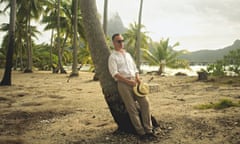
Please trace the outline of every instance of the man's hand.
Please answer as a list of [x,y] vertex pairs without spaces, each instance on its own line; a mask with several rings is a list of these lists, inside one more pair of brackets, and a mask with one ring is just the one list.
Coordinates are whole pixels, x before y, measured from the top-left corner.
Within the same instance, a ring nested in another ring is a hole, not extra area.
[[136,86],[139,81],[139,78],[138,81],[136,77],[136,79],[129,79],[125,78],[119,74],[117,74],[116,73],[115,78],[119,79],[117,80],[125,83],[129,85],[134,87],[135,86]]
[[127,84],[134,87],[135,86],[136,86],[138,82],[135,80],[127,80]]
[[139,85],[141,82],[141,81],[139,77],[139,75],[140,74],[136,73],[136,81]]

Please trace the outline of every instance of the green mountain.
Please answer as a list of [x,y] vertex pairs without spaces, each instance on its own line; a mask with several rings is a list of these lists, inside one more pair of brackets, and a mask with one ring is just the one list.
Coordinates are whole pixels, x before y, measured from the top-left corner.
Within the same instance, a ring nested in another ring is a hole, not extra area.
[[213,50],[202,50],[194,52],[187,53],[180,56],[179,57],[179,58],[188,60],[188,61],[193,64],[211,63],[216,62],[216,61],[221,59],[231,51],[231,50],[240,49],[240,40],[236,40],[232,45],[221,49]]
[[118,33],[120,33],[121,34],[125,32],[126,32],[127,29],[125,28],[121,18],[117,12],[115,15],[108,20],[107,34],[110,38],[113,34]]

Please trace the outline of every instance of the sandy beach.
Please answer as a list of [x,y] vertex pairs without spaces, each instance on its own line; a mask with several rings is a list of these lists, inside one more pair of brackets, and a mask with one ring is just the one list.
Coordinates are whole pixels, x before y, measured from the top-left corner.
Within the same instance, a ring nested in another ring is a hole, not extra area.
[[[144,82],[153,77],[152,84],[159,84],[160,91],[148,95],[151,103],[151,110],[153,115],[161,125],[158,131],[158,141],[146,142],[139,141],[138,136],[123,133],[113,134],[117,127],[113,120],[103,96],[99,82],[92,80],[94,74],[89,72],[79,72],[79,77],[72,78],[67,82],[69,74],[53,74],[50,72],[40,72],[36,71],[31,74],[25,74],[21,72],[13,71],[12,80],[12,86],[6,86],[0,87],[0,144],[96,144],[101,144],[112,143],[110,144],[129,143],[133,144],[142,143],[179,144],[240,144],[240,107],[232,107],[219,110],[213,109],[200,110],[195,107],[204,104],[216,103],[222,99],[229,99],[237,103],[240,101],[240,81],[228,80],[226,83],[213,80],[208,82],[197,81],[197,77],[191,76],[170,76],[162,77],[155,75],[141,75]],[[4,71],[0,70],[1,79]]]

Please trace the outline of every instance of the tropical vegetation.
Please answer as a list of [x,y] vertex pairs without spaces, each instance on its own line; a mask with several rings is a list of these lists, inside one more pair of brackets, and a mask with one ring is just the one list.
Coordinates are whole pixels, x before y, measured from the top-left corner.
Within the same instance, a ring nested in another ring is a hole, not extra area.
[[[138,30],[138,25],[135,21],[134,23],[131,23],[129,27],[125,33],[123,33],[123,36],[125,40],[125,48],[133,57],[136,62],[137,58],[137,51],[136,47]],[[140,37],[141,39],[140,48],[144,49],[148,49],[149,48],[148,44],[151,42],[151,38],[148,36],[146,31],[143,31],[139,34],[141,35]],[[146,27],[143,25],[141,25],[141,29],[143,29]]]
[[211,75],[215,76],[219,76],[234,75],[232,76],[240,75],[240,48],[235,50],[230,51],[227,55],[225,55],[223,59],[219,60],[216,62],[212,64],[209,64],[207,68],[207,72]]
[[185,52],[183,51],[177,51],[173,49],[178,46],[179,46],[179,42],[178,42],[171,46],[169,43],[169,39],[167,38],[168,39],[163,39],[158,43],[153,43],[151,47],[152,48],[148,50],[146,49],[142,49],[143,53],[143,58],[147,64],[159,66],[159,69],[158,74],[162,74],[164,71],[165,66],[169,67],[170,68],[189,68],[189,66],[188,61],[181,59],[178,58],[179,55]]
[[[17,4],[16,33],[16,37],[15,39],[16,43],[13,60],[15,61],[13,66],[15,69],[31,71],[31,68],[42,70],[50,70],[54,68],[59,68],[53,72],[57,72],[59,70],[64,73],[63,65],[70,65],[73,63],[73,59],[74,27],[74,9],[73,5],[74,1],[60,1],[59,18],[60,16],[59,35],[57,31],[58,27],[57,21],[58,13],[58,1],[54,0],[47,1],[35,1],[31,3],[26,2],[29,6],[24,6],[25,1],[19,1]],[[91,58],[88,45],[85,38],[85,34],[83,29],[80,9],[78,9],[77,20],[77,30],[78,32],[76,37],[77,41],[77,63],[84,64],[89,64],[93,65]],[[128,27],[123,34],[125,38],[126,42],[125,48],[130,52],[137,62],[137,51],[136,47],[138,30],[139,29],[138,24],[135,22]],[[39,23],[45,25],[44,31],[45,30],[51,31],[51,38],[48,43],[36,44],[36,40],[38,39],[41,33],[31,22],[31,19],[35,20]],[[142,51],[148,51],[151,44],[151,39],[146,31],[143,31],[144,25],[139,26],[142,30],[140,34],[141,42],[140,47]],[[8,33],[4,38],[0,51],[0,59],[5,60],[7,47]],[[1,31],[7,31],[9,26],[6,22],[1,25]],[[26,17],[23,12],[32,10],[30,19],[29,17],[23,19],[22,17]],[[141,61],[146,61],[146,59],[141,58]],[[5,11],[9,7],[8,2]],[[152,44],[152,46],[157,46],[156,44]],[[30,26],[26,26],[27,24],[31,24]],[[110,36],[107,35],[108,40]],[[116,20],[121,21],[119,18]],[[113,22],[113,19],[109,20]],[[28,34],[30,30],[30,36]],[[1,65],[2,68],[5,65]],[[29,42],[29,37],[31,39]],[[149,64],[154,64],[150,62]]]
[[[15,49],[13,58],[14,62],[13,68],[21,70],[28,72],[32,72],[32,68],[36,69],[45,70],[49,70],[55,67],[55,68],[61,65],[61,72],[64,71],[62,65],[68,65],[73,63],[74,37],[74,32],[77,32],[75,37],[76,45],[76,49],[87,49],[84,45],[87,45],[84,35],[83,28],[81,22],[81,16],[79,7],[76,13],[77,30],[74,30],[74,11],[75,1],[60,1],[59,7],[60,5],[59,15],[60,19],[59,38],[57,32],[57,5],[56,0],[42,1],[27,1],[23,0],[21,1],[17,1],[16,7],[16,14]],[[51,38],[48,42],[40,44],[36,44],[36,41],[39,37],[41,33],[29,20],[35,20],[39,24],[44,24],[45,26],[44,30],[51,30],[52,32]],[[0,50],[0,59],[5,61],[7,49],[8,39],[8,32],[4,38]],[[1,4],[6,6],[3,11],[5,14],[10,6],[9,1],[2,0]],[[2,23],[0,30],[3,31],[8,31],[9,27],[9,23]],[[76,55],[77,63],[81,63],[82,60]],[[84,50],[79,51],[81,52],[76,52],[78,56]],[[30,17],[24,13],[29,12]],[[58,40],[60,44],[58,48]],[[5,66],[1,63],[1,67]],[[86,56],[89,57],[90,55]]]

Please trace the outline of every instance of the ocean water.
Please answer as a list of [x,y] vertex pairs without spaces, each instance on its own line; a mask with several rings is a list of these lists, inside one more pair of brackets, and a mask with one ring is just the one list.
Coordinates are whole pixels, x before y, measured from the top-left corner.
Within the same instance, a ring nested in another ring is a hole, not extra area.
[[[165,70],[164,75],[169,76],[174,76],[175,74],[181,72],[179,73],[184,73],[188,75],[189,76],[198,76],[197,72],[202,70],[201,69],[207,70],[205,69],[207,69],[207,65],[203,66],[205,65],[194,65],[189,67],[191,68],[189,69],[174,69],[166,67]],[[159,68],[158,66],[141,65],[141,67],[140,67],[144,75],[145,74],[148,72],[157,72]],[[85,66],[84,64],[80,70],[81,71],[90,71],[91,65],[87,64]],[[237,74],[233,72],[229,71],[225,71],[227,76],[237,76]],[[71,70],[71,66],[65,66],[66,71],[67,70]]]
[[[189,76],[197,76],[197,72],[201,70],[201,69],[205,69],[206,71],[207,66],[195,65],[194,66],[190,66],[190,69],[173,69],[166,67],[165,70],[164,75],[168,76],[172,76],[179,72],[187,74]],[[140,67],[143,73],[146,74],[147,72],[151,72],[158,71],[159,67],[157,66],[141,65],[141,67]],[[91,66],[89,65],[83,65],[81,69],[79,70],[82,71],[89,71]],[[69,70],[71,70],[71,67],[69,67]]]
[[[187,74],[189,76],[195,76],[199,75],[196,73],[202,69],[206,70],[207,66],[197,65],[193,65],[195,66],[190,66],[190,69],[173,69],[166,67],[165,70],[164,74],[167,75],[172,76],[179,72]],[[159,67],[157,66],[141,65],[141,67],[140,67],[143,73],[151,72],[154,71],[158,71]]]

